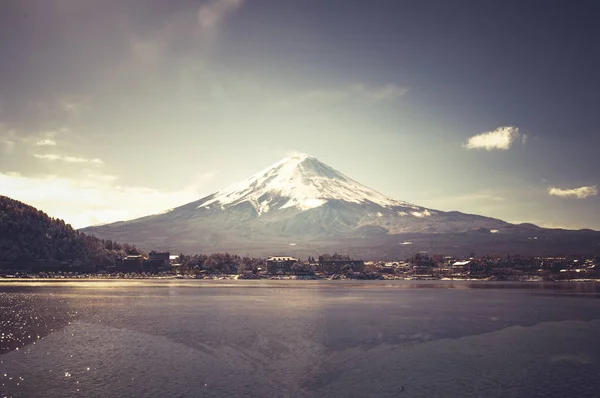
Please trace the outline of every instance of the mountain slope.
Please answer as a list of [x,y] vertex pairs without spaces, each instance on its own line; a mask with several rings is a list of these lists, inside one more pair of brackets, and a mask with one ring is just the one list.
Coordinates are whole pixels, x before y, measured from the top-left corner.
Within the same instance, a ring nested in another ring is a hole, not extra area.
[[198,206],[208,208],[216,205],[224,209],[246,201],[253,206],[259,215],[273,209],[279,210],[292,207],[302,210],[307,210],[321,206],[331,200],[340,200],[348,203],[369,204],[376,204],[383,207],[390,207],[399,206],[419,210],[418,206],[390,199],[379,193],[351,179],[309,155],[297,155],[283,160],[256,174],[245,181],[230,188],[218,192]]
[[88,228],[84,230],[103,237],[134,242],[146,249],[184,250],[190,252],[205,252],[226,250],[264,255],[305,247],[331,247],[348,246],[349,242],[359,239],[370,247],[393,238],[396,246],[403,241],[402,234],[429,234],[483,234],[499,236],[527,230],[496,219],[457,212],[444,212],[389,198],[357,182],[309,155],[298,155],[280,161],[240,183],[196,201],[160,214],[129,221]]

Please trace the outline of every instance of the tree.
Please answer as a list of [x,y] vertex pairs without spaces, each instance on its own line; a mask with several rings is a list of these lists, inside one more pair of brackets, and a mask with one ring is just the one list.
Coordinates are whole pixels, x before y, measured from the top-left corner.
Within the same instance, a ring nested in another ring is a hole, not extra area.
[[341,255],[336,252],[332,255],[325,253],[320,256],[319,257],[319,262],[324,261],[341,261],[346,260],[350,261],[351,260],[350,256],[346,255]]
[[296,274],[297,275],[314,275],[315,271],[314,267],[313,266],[309,264],[305,264],[298,262],[297,262],[292,265],[291,269],[292,273]]
[[[111,261],[116,257],[120,257],[124,255],[119,244],[111,240],[104,240],[76,231],[62,220],[48,217],[45,213],[25,204],[0,195],[0,251],[3,261],[22,265],[28,268],[34,261],[41,260],[49,262],[56,262],[73,266],[93,266]],[[137,253],[141,253],[138,249],[134,249]]]
[[354,273],[354,266],[351,264],[347,264],[343,266],[342,266],[340,270],[340,274],[341,273],[349,276],[350,275]]

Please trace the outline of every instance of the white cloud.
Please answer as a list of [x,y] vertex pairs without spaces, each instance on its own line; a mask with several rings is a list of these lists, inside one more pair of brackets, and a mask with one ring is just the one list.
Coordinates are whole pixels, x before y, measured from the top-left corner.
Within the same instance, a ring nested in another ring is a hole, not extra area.
[[55,141],[51,139],[40,139],[42,140],[38,140],[36,143],[37,146],[55,146],[57,145],[56,141]]
[[[23,147],[40,146],[54,146],[58,145],[56,139],[57,131],[45,131],[37,134],[19,134],[16,129],[4,130],[3,128],[4,124],[0,123],[0,146],[4,146],[8,149],[18,148],[23,149]],[[63,127],[57,132],[64,133],[68,132],[68,129]]]
[[553,187],[548,188],[548,194],[552,196],[557,196],[562,197],[582,199],[586,198],[590,196],[594,196],[598,194],[598,190],[596,186],[583,186],[583,187],[571,189],[564,189]]
[[[512,145],[520,136],[519,130],[517,127],[509,126],[502,126],[504,127],[499,127],[493,131],[480,133],[469,138],[466,144],[462,145],[467,149],[484,149],[490,151],[495,149],[504,150],[509,149]],[[526,139],[522,141],[525,142]]]
[[0,173],[0,193],[38,208],[51,216],[63,219],[77,228],[98,224],[131,219],[157,213],[199,199],[201,186],[213,177],[214,173],[208,172],[200,176],[197,182],[178,191],[162,191],[142,186],[116,184],[117,176],[104,174],[92,173],[83,174],[79,177],[69,178],[52,175],[37,177],[26,177],[16,173]]
[[80,157],[69,156],[65,156],[56,154],[36,154],[32,155],[36,158],[53,161],[61,161],[69,163],[88,163],[100,165],[98,164],[103,164],[102,160],[98,158],[89,159]]

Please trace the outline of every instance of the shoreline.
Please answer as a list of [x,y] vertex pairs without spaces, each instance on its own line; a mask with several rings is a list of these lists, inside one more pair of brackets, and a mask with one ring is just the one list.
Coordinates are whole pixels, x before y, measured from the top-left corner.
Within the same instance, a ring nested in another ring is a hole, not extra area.
[[298,276],[294,275],[278,276],[267,275],[254,278],[246,278],[235,275],[212,275],[204,278],[173,276],[125,276],[111,275],[44,277],[0,277],[0,284],[8,284],[18,282],[38,283],[49,282],[80,282],[84,283],[108,281],[220,281],[275,281],[279,280],[286,281],[342,281],[365,282],[371,281],[440,282],[505,282],[528,283],[600,283],[600,279],[589,278],[546,280],[539,278],[494,279],[490,278],[461,278],[401,277],[395,276],[391,277],[387,275],[380,278],[370,279],[351,278],[344,276],[337,275],[325,276]]

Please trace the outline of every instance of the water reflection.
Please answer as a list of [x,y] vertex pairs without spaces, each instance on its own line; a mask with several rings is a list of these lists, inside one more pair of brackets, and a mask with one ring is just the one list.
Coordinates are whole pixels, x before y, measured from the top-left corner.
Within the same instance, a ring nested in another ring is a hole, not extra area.
[[[72,396],[80,393],[89,396],[127,395],[232,396],[395,396],[402,385],[411,396],[494,396],[494,388],[511,388],[526,397],[560,377],[587,377],[576,392],[584,397],[588,389],[600,387],[592,376],[600,367],[594,338],[600,330],[600,301],[587,299],[597,294],[598,285],[586,283],[518,283],[402,281],[359,282],[345,281],[182,281],[120,282],[105,281],[98,283],[0,284],[1,325],[7,339],[1,341],[0,371],[1,393],[17,396]],[[539,379],[525,380],[519,374],[529,372]],[[463,381],[449,388],[441,385],[454,379]],[[464,375],[478,374],[477,382]]]

